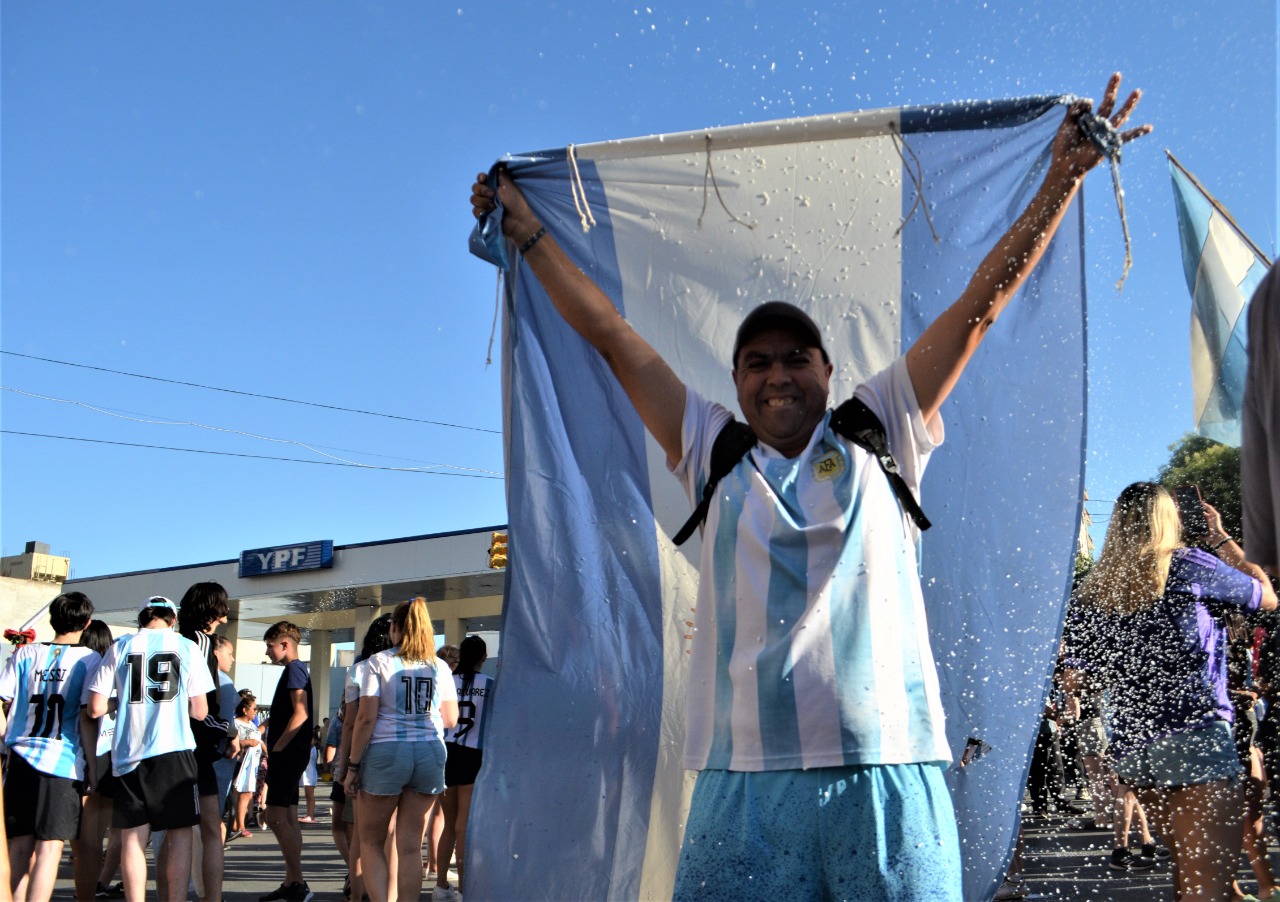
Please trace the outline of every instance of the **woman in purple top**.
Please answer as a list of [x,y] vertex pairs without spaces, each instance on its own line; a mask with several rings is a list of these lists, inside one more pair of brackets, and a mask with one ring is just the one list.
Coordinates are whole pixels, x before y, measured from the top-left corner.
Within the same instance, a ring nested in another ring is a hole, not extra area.
[[1233,711],[1226,684],[1227,638],[1221,615],[1227,610],[1275,610],[1277,597],[1262,573],[1224,531],[1217,511],[1204,504],[1210,531],[1206,542],[1216,554],[1182,545],[1177,506],[1163,487],[1150,483],[1134,483],[1118,497],[1099,560],[1079,590],[1066,633],[1069,666],[1092,673],[1107,689],[1114,768],[1122,782],[1133,787],[1171,849],[1177,899],[1233,900],[1232,881],[1238,857],[1243,799],[1231,726]]

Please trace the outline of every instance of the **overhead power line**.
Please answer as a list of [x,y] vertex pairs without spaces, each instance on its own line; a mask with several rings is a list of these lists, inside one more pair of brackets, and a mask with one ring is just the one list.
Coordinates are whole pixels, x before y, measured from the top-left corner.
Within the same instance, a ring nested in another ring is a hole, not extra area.
[[274,461],[374,470],[495,480],[502,479],[502,476],[409,468],[392,467],[330,461],[320,461],[201,449],[186,448],[47,434],[5,429],[0,429],[0,434],[14,435],[90,443],[149,449]]
[[[330,454],[314,444],[296,440],[261,435],[232,428],[209,425],[191,421],[179,421],[142,414],[131,416],[130,412],[113,410],[78,400],[53,397],[23,390],[14,387],[0,385],[0,391],[8,391],[35,399],[77,406],[100,414],[147,425],[190,427],[241,436],[252,439],[282,444],[292,444],[337,462],[358,466],[364,466],[360,462]],[[501,475],[491,471],[478,470],[479,468],[432,462],[427,464],[425,468],[418,467],[405,469],[445,469],[461,471],[478,471],[494,476]],[[364,454],[373,452],[350,451],[354,453]]]
[[464,430],[499,435],[502,431],[485,428],[347,407],[227,388],[113,369],[0,349],[0,354],[49,363],[85,369],[152,381],[189,387],[248,397],[258,398],[324,409]]

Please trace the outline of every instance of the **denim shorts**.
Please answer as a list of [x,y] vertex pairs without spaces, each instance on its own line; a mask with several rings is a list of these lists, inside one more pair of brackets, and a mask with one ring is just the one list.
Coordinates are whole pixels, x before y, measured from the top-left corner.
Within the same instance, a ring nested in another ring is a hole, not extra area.
[[360,777],[360,789],[374,795],[397,796],[406,788],[427,795],[435,795],[444,791],[446,754],[445,745],[441,739],[426,741],[392,741],[371,743],[362,757]]
[[1121,781],[1130,787],[1177,787],[1239,778],[1243,772],[1235,747],[1231,724],[1224,720],[1219,720],[1195,729],[1174,734],[1154,741],[1116,760],[1114,768]]
[[958,902],[961,898],[961,859],[954,812],[941,767],[935,764],[900,764],[757,772],[701,771],[694,789],[672,896],[682,902],[757,899],[891,899],[897,902]]
[[1108,744],[1107,738],[1101,717],[1092,717],[1079,722],[1077,726],[1077,734],[1080,752],[1081,756],[1092,756],[1101,757],[1106,753]]

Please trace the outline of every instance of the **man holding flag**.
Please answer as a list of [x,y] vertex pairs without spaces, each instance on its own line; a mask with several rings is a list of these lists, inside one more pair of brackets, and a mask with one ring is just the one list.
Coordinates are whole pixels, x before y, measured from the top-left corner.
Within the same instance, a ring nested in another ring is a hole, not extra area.
[[[751,312],[739,327],[731,359],[739,406],[758,443],[732,467],[711,499],[705,526],[689,687],[685,767],[699,770],[674,889],[676,899],[819,897],[958,900],[962,892],[956,823],[941,770],[950,759],[915,558],[918,530],[874,457],[832,425],[827,396],[833,370],[820,331],[807,314],[790,304],[772,302]],[[929,454],[944,438],[940,410],[983,337],[1041,258],[1085,176],[1105,155],[1083,127],[1110,133],[1114,147],[1150,132],[1150,125],[1118,133],[1139,99],[1135,91],[1117,111],[1118,73],[1095,114],[1089,100],[1072,104],[1055,138],[1048,174],[1032,201],[983,261],[959,299],[935,320],[904,356],[854,391],[878,419],[906,487],[914,497]],[[714,444],[732,414],[687,387],[654,349],[631,328],[600,288],[571,262],[504,171],[495,187],[481,174],[471,196],[477,218],[504,206],[503,233],[516,245],[562,317],[602,355],[695,503],[709,482]]]

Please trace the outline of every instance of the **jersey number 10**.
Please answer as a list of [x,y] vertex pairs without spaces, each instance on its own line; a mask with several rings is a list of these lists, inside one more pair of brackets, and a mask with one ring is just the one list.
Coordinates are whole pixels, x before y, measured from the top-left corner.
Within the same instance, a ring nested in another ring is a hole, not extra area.
[[433,694],[433,679],[429,677],[417,677],[401,676],[400,680],[404,687],[404,714],[429,714],[431,709],[431,702]]

